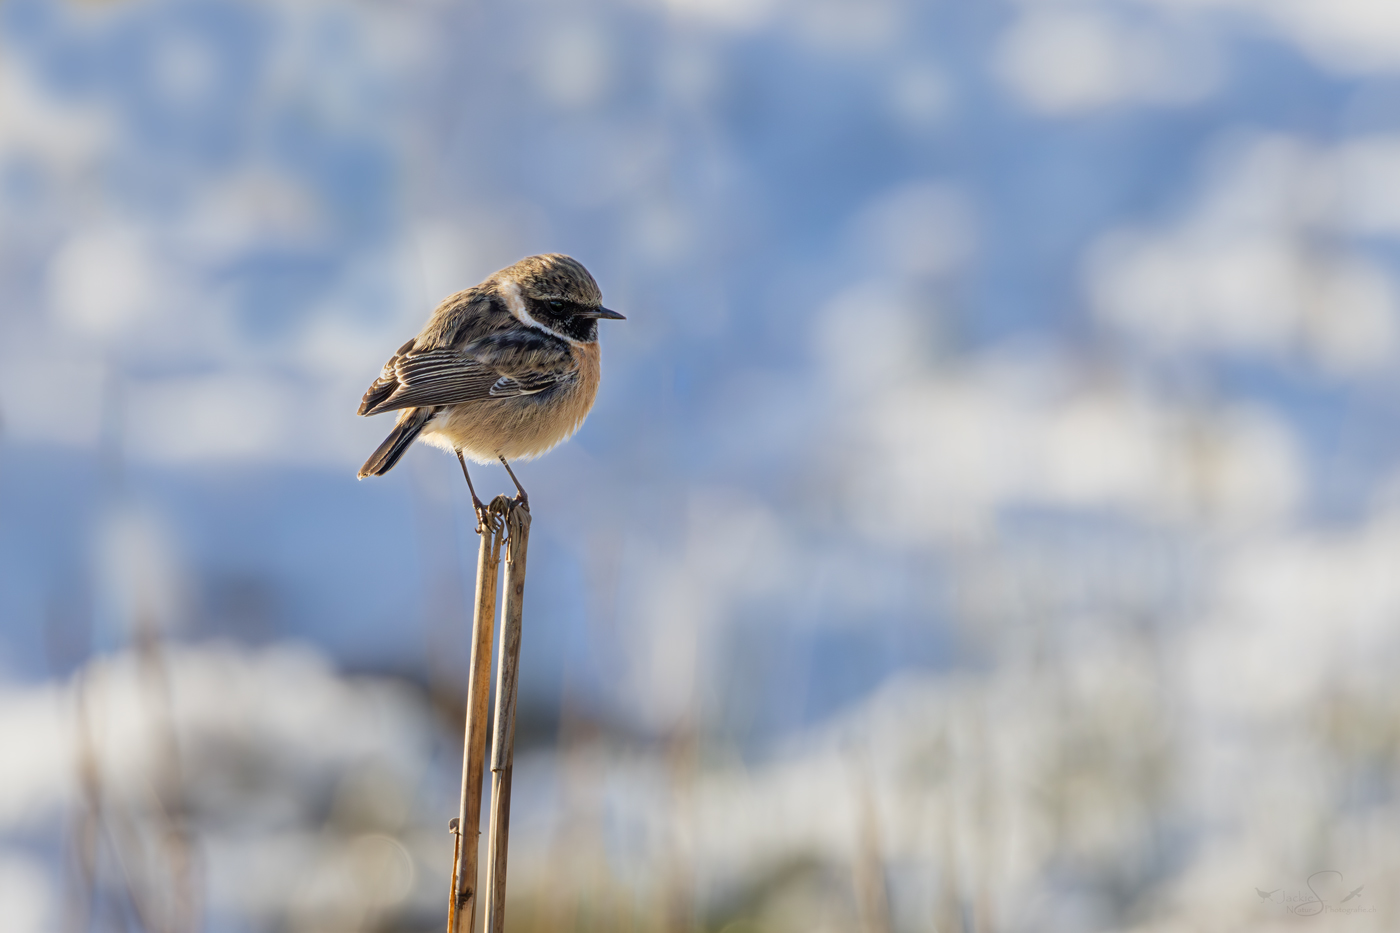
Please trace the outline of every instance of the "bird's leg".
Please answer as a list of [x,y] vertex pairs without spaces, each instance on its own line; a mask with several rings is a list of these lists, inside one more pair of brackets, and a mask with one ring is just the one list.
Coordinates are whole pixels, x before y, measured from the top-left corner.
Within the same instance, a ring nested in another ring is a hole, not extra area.
[[504,456],[498,456],[518,491],[517,501],[528,510],[528,495],[516,477]]
[[486,505],[477,497],[461,450],[455,451],[471,494],[473,504],[478,520],[477,530],[479,534],[482,528],[491,528],[488,518]]

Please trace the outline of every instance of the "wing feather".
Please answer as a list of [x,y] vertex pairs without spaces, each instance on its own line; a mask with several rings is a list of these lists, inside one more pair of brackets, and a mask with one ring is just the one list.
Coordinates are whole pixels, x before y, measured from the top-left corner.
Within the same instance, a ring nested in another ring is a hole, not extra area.
[[576,377],[578,368],[566,343],[550,336],[523,329],[494,334],[463,348],[441,348],[415,352],[410,341],[386,365],[383,372],[365,395],[359,413],[369,415],[412,407],[449,405],[487,399],[537,394]]
[[490,388],[489,393],[491,397],[510,397],[537,394],[565,382],[571,382],[575,378],[576,372],[536,372],[522,374],[512,377],[501,377]]
[[415,340],[411,339],[401,346],[385,365],[380,374],[367,390],[358,409],[358,415],[367,415],[380,403],[391,395],[398,385],[398,379],[395,372],[395,364],[414,347]]

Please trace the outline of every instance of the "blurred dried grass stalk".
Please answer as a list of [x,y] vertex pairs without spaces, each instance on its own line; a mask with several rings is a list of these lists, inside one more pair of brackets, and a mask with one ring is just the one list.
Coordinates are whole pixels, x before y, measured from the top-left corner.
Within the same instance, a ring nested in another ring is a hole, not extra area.
[[134,639],[151,756],[147,760],[144,801],[108,792],[107,779],[94,741],[89,707],[104,702],[102,679],[94,668],[80,671],[74,681],[75,769],[79,793],[70,842],[74,890],[69,900],[71,930],[86,931],[97,917],[99,905],[105,905],[113,921],[124,927],[126,912],[147,933],[187,933],[201,928],[203,882],[199,849],[189,822],[184,773],[175,723],[170,681],[157,624],[149,611],[138,616]]

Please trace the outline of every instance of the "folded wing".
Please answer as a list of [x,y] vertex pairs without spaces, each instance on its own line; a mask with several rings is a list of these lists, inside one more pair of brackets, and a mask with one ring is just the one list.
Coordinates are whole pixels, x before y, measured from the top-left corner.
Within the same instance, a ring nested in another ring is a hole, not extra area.
[[577,366],[566,343],[546,335],[516,331],[490,336],[463,348],[444,348],[416,351],[411,340],[393,356],[364,396],[358,414],[369,415],[406,408],[449,405],[495,398],[515,397],[543,392],[577,378]]

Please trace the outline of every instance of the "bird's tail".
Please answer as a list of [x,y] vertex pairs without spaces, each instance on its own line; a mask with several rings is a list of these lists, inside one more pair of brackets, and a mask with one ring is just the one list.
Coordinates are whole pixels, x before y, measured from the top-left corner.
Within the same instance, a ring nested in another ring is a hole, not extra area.
[[358,477],[362,479],[368,475],[380,476],[392,469],[404,453],[435,414],[435,409],[427,406],[405,410],[392,431],[373,453],[359,470]]

